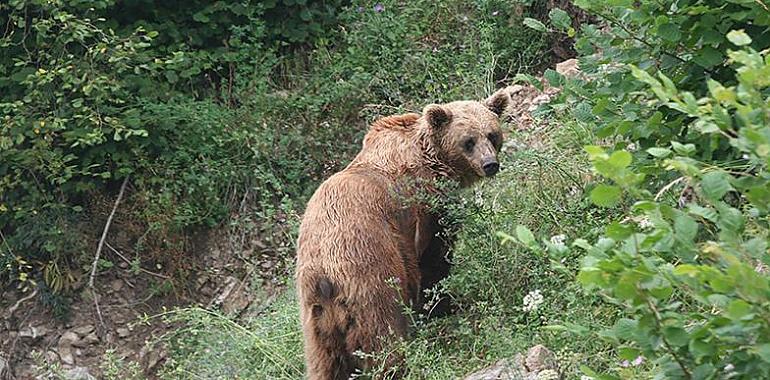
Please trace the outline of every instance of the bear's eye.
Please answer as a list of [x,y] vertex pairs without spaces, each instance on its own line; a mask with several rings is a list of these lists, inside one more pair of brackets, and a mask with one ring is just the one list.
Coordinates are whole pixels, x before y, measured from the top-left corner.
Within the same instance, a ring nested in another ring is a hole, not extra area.
[[470,138],[466,139],[463,145],[466,152],[471,152],[475,146],[475,141],[473,138]]

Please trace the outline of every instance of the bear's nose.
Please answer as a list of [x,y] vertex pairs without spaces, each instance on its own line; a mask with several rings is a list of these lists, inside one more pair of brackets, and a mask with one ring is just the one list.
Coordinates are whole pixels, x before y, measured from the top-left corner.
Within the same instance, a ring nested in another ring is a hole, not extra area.
[[482,168],[486,176],[489,177],[494,176],[499,170],[500,166],[498,162],[496,161],[489,161],[484,164]]

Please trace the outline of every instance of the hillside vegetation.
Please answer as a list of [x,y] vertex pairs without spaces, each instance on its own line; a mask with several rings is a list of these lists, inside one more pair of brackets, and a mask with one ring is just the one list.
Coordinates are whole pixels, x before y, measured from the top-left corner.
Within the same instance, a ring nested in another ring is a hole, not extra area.
[[[495,179],[454,195],[446,222],[457,229],[453,274],[440,285],[458,307],[453,315],[429,321],[413,315],[413,335],[395,348],[404,354],[407,379],[456,379],[541,343],[555,351],[563,378],[624,379],[753,379],[770,377],[770,291],[768,239],[770,194],[770,10],[763,0],[662,0],[566,1],[524,0],[329,2],[281,1],[154,2],[142,1],[12,0],[1,4],[0,73],[0,280],[22,295],[34,291],[51,312],[66,321],[69,302],[80,297],[104,223],[124,180],[129,185],[116,222],[140,264],[161,269],[180,293],[197,271],[190,241],[200,229],[229,226],[257,232],[281,259],[277,291],[243,318],[195,306],[173,309],[137,322],[167,321],[175,327],[150,343],[168,348],[169,355],[157,373],[143,375],[131,361],[105,355],[104,378],[231,379],[299,379],[303,373],[301,336],[292,279],[293,246],[303,205],[322,180],[343,167],[357,151],[367,125],[378,117],[422,109],[428,103],[484,98],[498,88],[518,83],[547,92],[549,102],[517,109],[503,121],[507,140],[501,155],[502,171]],[[576,54],[581,70],[569,77],[550,69],[565,54]],[[96,264],[105,271],[113,265],[108,256]]]

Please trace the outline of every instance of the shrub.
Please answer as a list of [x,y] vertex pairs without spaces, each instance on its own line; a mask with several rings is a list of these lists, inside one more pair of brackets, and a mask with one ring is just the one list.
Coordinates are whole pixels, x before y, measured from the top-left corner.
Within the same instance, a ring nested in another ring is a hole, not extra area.
[[[585,26],[576,45],[588,81],[551,77],[569,88],[565,100],[578,121],[592,127],[607,145],[586,147],[595,172],[608,181],[592,185],[590,199],[599,206],[617,208],[627,215],[607,225],[600,239],[581,240],[572,245],[586,251],[579,278],[588,290],[598,291],[609,301],[623,307],[627,315],[598,336],[615,345],[619,361],[650,362],[647,368],[658,376],[693,379],[718,378],[751,378],[767,376],[770,369],[770,333],[766,309],[770,292],[765,266],[769,263],[767,211],[768,193],[768,84],[764,79],[770,70],[765,49],[770,43],[766,32],[770,19],[761,2],[613,2],[575,1],[578,5],[602,18],[608,27]],[[586,367],[584,372],[594,378],[634,377],[633,368],[613,367],[614,374],[601,374]]]

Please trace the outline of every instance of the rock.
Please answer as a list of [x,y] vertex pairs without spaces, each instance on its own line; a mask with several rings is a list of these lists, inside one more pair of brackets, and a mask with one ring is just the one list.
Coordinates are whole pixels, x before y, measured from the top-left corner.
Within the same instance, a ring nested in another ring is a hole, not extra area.
[[124,283],[122,279],[116,279],[112,281],[111,281],[110,285],[113,291],[115,292],[119,292],[123,287],[123,285]]
[[30,338],[35,339],[43,336],[47,334],[50,330],[44,326],[39,326],[35,327],[31,326],[26,328],[19,331],[18,336],[22,338]]
[[60,337],[57,346],[57,352],[63,363],[71,365],[74,364],[73,345],[80,344],[80,340],[76,333],[71,331],[67,331]]
[[95,329],[94,325],[89,324],[87,325],[79,326],[72,329],[71,330],[77,334],[79,336],[85,336],[94,331]]
[[116,331],[119,337],[121,338],[125,338],[129,336],[130,335],[130,331],[128,328],[120,327],[122,328],[117,328]]
[[84,337],[82,340],[85,344],[90,345],[95,344],[99,342],[99,339],[95,332],[92,332]]
[[157,347],[150,345],[146,345],[139,351],[139,358],[140,362],[143,362],[146,371],[152,371],[166,356],[166,351],[161,347]]
[[64,378],[67,380],[96,380],[96,377],[90,374],[89,370],[84,367],[75,367],[68,370],[65,374]]
[[525,362],[525,366],[529,372],[539,372],[547,369],[556,370],[557,368],[555,355],[543,345],[536,345],[528,350]]
[[6,371],[8,367],[8,361],[4,357],[0,356],[0,378],[6,378]]
[[567,77],[574,77],[581,73],[580,72],[577,59],[569,59],[560,63],[556,64],[556,71],[561,74]]
[[124,261],[122,261],[118,263],[118,267],[122,269],[127,269],[129,266],[129,264]]
[[558,369],[554,354],[545,347],[540,344],[529,349],[525,359],[521,354],[517,354],[513,359],[503,359],[488,367],[468,375],[464,380],[557,380],[561,378]]
[[501,359],[491,366],[473,373],[465,378],[465,380],[517,380],[522,379],[525,374],[521,367],[515,365],[506,359]]

